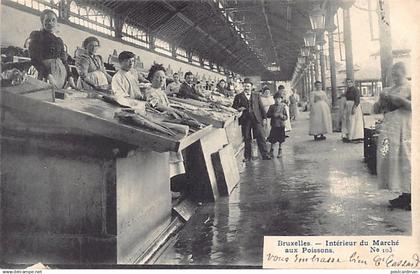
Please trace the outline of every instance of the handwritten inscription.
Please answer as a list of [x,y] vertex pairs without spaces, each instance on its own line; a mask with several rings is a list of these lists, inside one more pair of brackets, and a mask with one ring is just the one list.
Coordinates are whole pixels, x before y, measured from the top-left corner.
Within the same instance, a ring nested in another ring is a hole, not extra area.
[[398,258],[393,254],[385,255],[377,255],[372,258],[366,258],[356,252],[353,252],[348,259],[344,259],[337,256],[331,256],[319,255],[315,254],[310,256],[306,256],[302,254],[295,254],[292,256],[277,255],[270,253],[267,254],[267,261],[290,263],[323,263],[327,264],[336,263],[344,263],[348,262],[353,264],[364,265],[369,265],[369,262],[373,262],[373,265],[377,267],[386,267],[393,268],[397,267],[416,268],[420,266],[420,256],[415,253],[411,257],[407,259],[403,258]]
[[267,255],[267,260],[270,261],[278,262],[282,262],[289,263],[287,262],[300,263],[339,263],[343,261],[340,258],[336,257],[330,257],[315,255],[313,255],[309,257],[298,254],[296,254],[292,257],[287,256],[275,255],[271,253],[270,253],[268,254]]
[[364,265],[368,265],[368,263],[366,259],[360,256],[359,256],[357,252],[353,252],[349,259],[350,264],[351,263],[360,264]]
[[376,255],[373,259],[375,266],[379,266],[377,267],[384,266],[393,268],[397,267],[401,267],[416,268],[420,265],[420,259],[419,255],[415,253],[409,259],[397,258],[392,254],[384,256],[385,255]]
[[282,237],[267,236],[265,239],[264,256],[264,267],[297,267],[310,268],[314,267],[329,268],[341,267],[360,268],[420,268],[420,252],[417,247],[412,245],[412,240],[404,237],[387,237],[367,236],[362,238],[358,237],[313,237],[311,236],[299,237],[286,236]]

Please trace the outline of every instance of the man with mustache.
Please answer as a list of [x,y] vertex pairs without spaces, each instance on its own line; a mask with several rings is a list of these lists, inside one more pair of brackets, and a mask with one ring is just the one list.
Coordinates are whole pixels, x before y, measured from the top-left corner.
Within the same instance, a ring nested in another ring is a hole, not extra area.
[[[242,129],[242,135],[245,143],[244,156],[244,162],[248,162],[251,160],[252,142],[252,135],[257,139],[257,143],[263,160],[267,160],[271,159],[268,153],[265,140],[266,138],[264,132],[263,127],[266,122],[266,114],[262,103],[259,94],[252,91],[253,84],[249,78],[245,78],[243,84],[244,91],[235,96],[232,107],[243,113],[239,118],[239,123]],[[251,129],[253,134],[251,135]]]

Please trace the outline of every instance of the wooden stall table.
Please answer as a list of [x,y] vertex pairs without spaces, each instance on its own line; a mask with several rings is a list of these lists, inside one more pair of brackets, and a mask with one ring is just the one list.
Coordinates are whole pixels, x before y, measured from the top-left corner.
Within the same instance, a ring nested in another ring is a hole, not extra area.
[[28,80],[23,86],[2,88],[1,99],[2,122],[1,127],[1,153],[2,171],[0,224],[1,232],[0,252],[3,262],[13,264],[31,264],[39,262],[47,264],[80,264],[93,263],[120,264],[134,263],[171,223],[171,201],[169,167],[169,152],[185,149],[207,134],[213,134],[211,125],[188,136],[166,136],[160,133],[119,123],[113,114],[121,109],[97,99],[81,98],[77,96],[53,102],[53,91],[43,83],[35,80]]
[[[209,124],[213,126],[211,131],[200,138],[199,142],[194,143],[185,150],[185,158],[187,179],[189,182],[189,196],[193,199],[199,201],[213,201],[224,195],[229,195],[230,191],[239,180],[239,174],[237,169],[232,169],[232,174],[227,173],[223,173],[223,165],[227,166],[236,162],[235,157],[234,148],[239,147],[238,143],[242,143],[239,125],[237,125],[237,113],[228,113],[223,115],[222,119],[217,119],[209,115],[203,116],[194,114],[194,111],[188,111],[189,114],[199,121],[205,124]],[[170,101],[183,107],[187,110],[204,109],[209,112],[211,111],[208,102],[203,102],[191,99],[170,98]],[[231,149],[223,149],[230,144],[234,144]],[[218,167],[215,171],[214,161],[218,161],[216,165]],[[212,156],[217,153],[223,156],[216,157]],[[220,183],[228,185],[220,187]],[[225,178],[234,178],[230,180]],[[239,129],[239,137],[238,134],[238,127]]]

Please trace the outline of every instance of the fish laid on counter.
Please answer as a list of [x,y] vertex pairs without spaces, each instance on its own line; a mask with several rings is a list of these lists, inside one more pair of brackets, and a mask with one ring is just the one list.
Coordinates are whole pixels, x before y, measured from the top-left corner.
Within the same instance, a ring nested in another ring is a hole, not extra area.
[[193,118],[185,118],[179,117],[181,118],[168,118],[164,120],[164,122],[181,124],[182,125],[186,125],[194,129],[201,129],[205,126],[204,125]]
[[208,106],[212,109],[214,109],[218,111],[225,111],[229,112],[233,114],[237,114],[235,113],[239,112],[235,109],[229,106],[226,106],[218,104],[213,103]]
[[217,96],[213,96],[211,102],[214,103],[215,103],[221,106],[230,107],[232,105],[233,101],[222,97]]
[[142,127],[151,130],[157,131],[166,134],[170,136],[174,136],[176,135],[171,129],[166,126],[158,124],[139,114],[132,112],[126,111],[122,111],[116,112],[114,117],[118,119],[120,121],[124,123],[129,125]]
[[164,122],[179,124],[188,126],[194,129],[200,129],[204,128],[205,125],[201,123],[194,118],[187,114],[186,112],[179,109],[174,109],[173,107],[173,112],[162,112],[153,108],[149,106],[147,106],[147,110],[154,113],[165,116]]
[[171,103],[170,106],[175,109],[183,111],[188,110],[194,110],[199,109],[199,107],[190,105],[182,104],[184,105],[179,104],[175,104]]

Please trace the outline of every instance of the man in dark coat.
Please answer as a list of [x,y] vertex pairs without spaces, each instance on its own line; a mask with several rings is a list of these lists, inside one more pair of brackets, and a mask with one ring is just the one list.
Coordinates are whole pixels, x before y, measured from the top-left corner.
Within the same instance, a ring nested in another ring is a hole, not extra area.
[[245,143],[244,158],[244,162],[247,162],[251,160],[252,142],[251,128],[254,137],[256,137],[258,146],[263,159],[267,160],[271,159],[268,153],[265,139],[266,139],[264,132],[263,126],[266,122],[266,114],[258,92],[252,92],[253,83],[251,82],[249,78],[245,78],[243,83],[244,91],[235,96],[232,107],[242,112],[242,114],[239,118],[239,123],[241,126],[243,139]]
[[190,98],[193,99],[202,101],[206,101],[206,100],[202,95],[194,86],[194,77],[192,73],[193,72],[186,72],[185,75],[185,80],[181,85],[179,89],[178,97],[186,99]]

